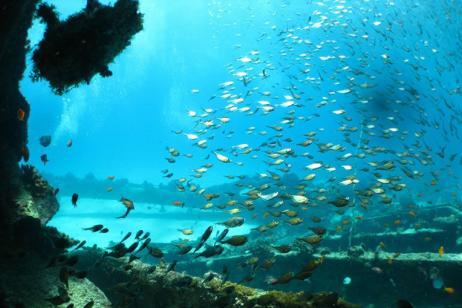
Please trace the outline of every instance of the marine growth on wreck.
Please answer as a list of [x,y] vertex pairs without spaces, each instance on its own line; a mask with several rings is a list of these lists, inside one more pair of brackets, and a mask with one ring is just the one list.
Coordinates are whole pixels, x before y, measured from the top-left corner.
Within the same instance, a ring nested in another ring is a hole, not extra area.
[[460,6],[450,1],[378,1],[206,0],[202,1],[134,0],[4,0],[0,7],[0,222],[0,307],[460,307],[462,302],[461,155],[460,56]]

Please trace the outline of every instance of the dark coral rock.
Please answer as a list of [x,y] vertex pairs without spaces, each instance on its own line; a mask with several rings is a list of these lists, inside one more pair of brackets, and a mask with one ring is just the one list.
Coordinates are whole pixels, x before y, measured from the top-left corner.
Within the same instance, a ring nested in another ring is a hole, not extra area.
[[111,76],[112,72],[108,69],[108,65],[129,45],[132,38],[136,33],[142,30],[142,15],[138,11],[139,4],[137,0],[119,0],[112,6],[103,5],[95,0],[88,0],[86,9],[69,17],[66,21],[60,22],[53,6],[43,4],[38,7],[37,14],[46,24],[47,28],[43,39],[33,54],[34,67],[32,76],[33,80],[44,79],[48,80],[55,93],[61,94],[84,82],[89,83],[92,77],[98,73],[104,77]]
[[37,169],[29,165],[21,165],[21,174],[20,178],[22,183],[22,188],[16,198],[16,216],[13,220],[21,219],[21,217],[28,216],[39,219],[44,225],[52,218],[59,208],[59,204],[56,198],[53,187],[51,187],[47,181],[41,176]]

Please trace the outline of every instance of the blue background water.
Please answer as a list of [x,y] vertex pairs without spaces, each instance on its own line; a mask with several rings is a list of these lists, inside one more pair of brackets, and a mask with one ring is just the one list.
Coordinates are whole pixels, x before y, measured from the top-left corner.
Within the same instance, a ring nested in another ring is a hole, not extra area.
[[[268,138],[257,132],[265,129],[270,137],[274,133],[267,125],[277,125],[287,110],[280,108],[270,116],[233,114],[224,134],[220,129],[206,134],[213,137],[207,150],[200,150],[183,135],[175,135],[170,131],[180,129],[190,133],[199,128],[187,114],[190,109],[202,113],[202,108],[222,109],[227,103],[211,96],[221,96],[219,84],[232,79],[236,85],[235,93],[245,94],[249,88],[259,87],[257,91],[271,91],[271,98],[253,94],[245,104],[255,110],[258,100],[268,100],[277,105],[287,100],[282,96],[292,94],[286,88],[295,83],[301,91],[303,108],[295,108],[297,116],[320,115],[309,121],[296,121],[295,128],[284,128],[284,138],[292,136],[297,143],[305,132],[319,131],[321,142],[344,143],[338,129],[340,117],[331,112],[344,107],[354,119],[349,125],[359,127],[361,121],[375,114],[379,119],[376,124],[381,129],[393,127],[409,131],[408,145],[413,143],[413,134],[424,129],[428,131],[425,142],[436,151],[445,143],[449,154],[460,150],[460,141],[451,135],[445,138],[442,129],[424,128],[414,123],[421,114],[415,109],[390,103],[385,99],[411,101],[413,97],[398,88],[415,88],[422,97],[418,104],[424,110],[423,117],[447,127],[449,110],[441,102],[441,97],[446,97],[452,105],[461,96],[449,94],[456,88],[458,72],[450,68],[461,58],[453,53],[461,45],[452,38],[458,25],[457,10],[445,1],[420,4],[414,1],[391,2],[363,1],[325,1],[323,5],[308,1],[141,1],[141,11],[145,14],[144,30],[134,38],[132,44],[110,67],[114,74],[111,78],[94,77],[90,85],[84,85],[60,97],[53,95],[46,82],[32,83],[27,75],[20,88],[31,104],[30,135],[31,162],[45,172],[62,175],[69,172],[81,176],[92,173],[101,179],[111,174],[138,183],[145,181],[156,183],[166,182],[159,170],[167,168],[175,173],[174,178],[189,177],[194,169],[209,161],[216,164],[203,178],[194,181],[205,186],[225,182],[224,174],[253,174],[271,169],[264,163],[270,159],[261,151],[256,159],[241,155],[231,159],[244,162],[244,166],[226,165],[204,158],[212,149],[246,143],[256,147]],[[369,75],[374,75],[377,87],[363,91],[373,102],[358,109],[351,94],[332,97],[328,92],[350,88],[349,76],[363,82],[369,79],[337,71],[338,60],[320,61],[319,56],[342,55],[350,56],[343,65],[359,67]],[[459,184],[458,178],[449,176],[460,172],[459,155],[453,164],[432,154],[436,164],[431,168],[415,166],[426,170],[424,180],[416,183],[406,179],[408,186],[425,192],[431,179],[430,170],[439,170],[444,181],[441,194],[429,194],[428,198],[435,201],[448,196],[444,189],[454,190]],[[301,156],[289,159],[295,173],[302,177],[308,173],[303,167],[317,160],[340,168],[344,163],[351,164],[357,169],[364,167],[365,162],[358,160],[343,162],[334,159],[341,154],[358,151],[350,145],[344,153],[320,154],[313,144],[307,151],[315,156],[312,160]],[[260,70],[269,62],[275,69],[269,71],[270,78],[255,80],[246,88],[232,73],[250,68]],[[82,8],[85,1],[52,1],[64,17]],[[182,152],[195,155],[190,159],[181,156],[173,166],[166,162],[166,146],[173,146]],[[397,138],[385,139],[370,137],[374,145],[403,150],[401,142]],[[326,25],[303,32],[302,27],[322,20],[325,15],[329,22],[338,19],[341,25],[337,27]],[[323,76],[324,82],[317,88],[295,81],[293,76],[299,79]],[[44,27],[36,22],[30,32],[32,47],[39,42]],[[38,142],[39,137],[50,134],[54,137],[50,147],[43,149]],[[262,59],[263,64],[242,64],[237,60],[244,56]],[[327,98],[338,100],[324,108],[313,107]],[[39,160],[40,154],[47,152],[50,161],[45,167]],[[321,183],[332,175],[321,171],[316,180]],[[368,35],[368,39],[351,38],[352,33]],[[257,127],[253,135],[246,134],[245,127]],[[352,173],[340,170],[336,174],[338,179]],[[384,63],[383,54],[389,54],[392,64]],[[389,155],[379,155],[370,160],[390,159]],[[224,137],[230,130],[237,131],[232,138]],[[372,179],[364,174],[360,181],[367,183]],[[359,143],[359,131],[350,136]],[[74,140],[71,148],[65,147],[68,139]],[[293,142],[285,142],[284,147],[296,147]],[[373,26],[373,20],[381,20],[381,26]],[[306,75],[300,72],[307,67],[312,71]],[[445,16],[451,16],[451,23],[445,23]],[[252,50],[260,52],[258,56],[250,56]],[[396,121],[386,120],[387,116],[395,116]],[[345,14],[341,13],[344,7],[350,7]],[[199,93],[193,94],[191,89],[200,89]],[[392,23],[391,31],[383,30]],[[402,77],[396,77],[395,72],[402,72]],[[299,155],[306,149],[297,148]],[[320,51],[314,51],[318,43]],[[406,63],[406,59],[418,69]]]

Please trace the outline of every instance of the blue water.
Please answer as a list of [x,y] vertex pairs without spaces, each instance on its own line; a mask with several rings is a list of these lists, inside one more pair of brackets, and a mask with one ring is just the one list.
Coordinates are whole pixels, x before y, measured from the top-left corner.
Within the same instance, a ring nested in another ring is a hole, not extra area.
[[[409,205],[420,207],[460,203],[461,139],[462,111],[459,104],[461,7],[454,1],[296,1],[280,0],[193,1],[141,0],[140,10],[144,15],[144,30],[135,36],[131,45],[109,65],[114,74],[109,78],[94,77],[90,85],[83,85],[62,96],[54,95],[45,81],[34,83],[26,76],[21,85],[22,92],[31,104],[31,116],[29,124],[31,160],[43,173],[61,176],[71,173],[80,178],[90,174],[101,180],[110,175],[134,183],[148,182],[157,185],[184,178],[205,188],[235,181],[224,176],[259,176],[268,180],[272,188],[263,194],[283,189],[270,180],[269,171],[284,175],[280,168],[286,167],[301,179],[311,173],[317,173],[312,181],[289,183],[291,194],[300,193],[297,184],[306,184],[305,191],[317,213],[325,219],[326,227],[333,229],[344,219],[390,213],[405,222]],[[51,223],[77,239],[88,238],[82,227],[102,222],[110,227],[112,233],[89,239],[89,243],[104,246],[128,231],[143,229],[157,235],[153,241],[169,242],[181,236],[177,228],[195,228],[194,239],[210,224],[232,217],[228,212],[213,208],[213,217],[205,210],[197,210],[206,203],[177,208],[171,206],[171,201],[166,195],[167,214],[190,213],[192,217],[172,218],[155,210],[156,204],[141,203],[126,220],[114,220],[123,211],[117,191],[103,201],[83,194],[76,210],[70,206],[68,195],[60,197],[62,209]],[[327,189],[327,199],[339,194],[348,196],[357,206],[346,209],[344,216],[334,214],[335,208],[316,198],[321,188]],[[53,1],[63,18],[83,8],[85,1]],[[385,192],[376,192],[367,209],[358,204],[363,198],[356,192],[372,187],[384,188]],[[270,220],[260,217],[265,209],[261,204],[254,222],[247,223],[232,234],[247,233],[260,222]],[[39,42],[44,29],[37,21],[29,32],[33,48]],[[286,148],[292,149],[296,155],[278,157],[285,160],[279,165],[270,165],[278,160],[267,155]],[[174,164],[168,163],[168,147],[173,147],[181,153]],[[52,135],[52,143],[46,150],[37,142],[41,135]],[[399,184],[406,188],[400,191],[387,184],[377,185],[377,180],[394,178],[393,185]],[[206,162],[213,164],[200,179],[193,176]],[[321,151],[319,147],[329,143],[342,146],[342,150]],[[376,170],[384,161],[393,161],[396,167],[391,170]],[[300,146],[310,132],[315,132],[312,145]],[[213,150],[231,159],[231,163],[219,162]],[[207,120],[219,125],[222,117],[231,119],[217,127],[207,127]],[[40,161],[41,153],[47,153],[50,162],[44,166]],[[248,154],[236,148],[243,143],[253,150]],[[201,149],[195,143],[199,140],[207,140],[207,149]],[[321,169],[308,170],[306,166],[322,162]],[[358,183],[345,185],[340,182],[356,178]],[[174,174],[172,178],[164,178],[163,168]],[[198,134],[198,140],[189,140],[185,134]],[[265,101],[275,110],[265,113]],[[386,197],[392,199],[389,206],[381,201]],[[71,148],[65,147],[69,138],[74,142]],[[281,126],[278,132],[269,126]],[[415,177],[406,176],[404,169]]]

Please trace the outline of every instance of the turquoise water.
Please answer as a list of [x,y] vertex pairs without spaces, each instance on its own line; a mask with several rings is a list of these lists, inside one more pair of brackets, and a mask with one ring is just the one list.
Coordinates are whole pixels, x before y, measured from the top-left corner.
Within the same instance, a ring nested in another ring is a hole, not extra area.
[[[70,195],[59,199],[61,206],[60,210],[49,223],[50,226],[55,226],[61,231],[76,239],[85,240],[89,246],[96,245],[100,247],[108,247],[112,243],[118,242],[129,232],[141,230],[151,233],[151,237],[155,243],[168,243],[184,239],[194,240],[201,235],[200,231],[204,230],[212,224],[217,232],[221,232],[225,227],[215,223],[226,221],[230,216],[220,211],[207,212],[197,209],[179,209],[155,204],[137,203],[136,212],[131,214],[129,221],[114,219],[124,213],[118,200],[88,199],[81,199],[77,208],[71,206]],[[92,236],[90,232],[82,229],[98,224],[103,224],[111,231],[105,234],[97,234]],[[246,234],[256,226],[250,222],[242,226],[230,230],[229,235]],[[198,230],[190,236],[184,236],[179,230],[182,229]]]
[[[462,251],[460,236],[461,182],[462,161],[460,131],[462,120],[460,77],[460,49],[461,7],[456,1],[295,1],[281,0],[191,1],[141,0],[139,9],[144,15],[144,30],[135,36],[131,45],[109,66],[114,75],[110,78],[94,77],[91,82],[60,96],[54,95],[45,81],[34,83],[26,76],[20,89],[31,104],[31,117],[29,121],[31,160],[57,186],[61,186],[60,211],[49,224],[76,238],[105,248],[128,232],[149,231],[153,243],[167,243],[183,238],[197,240],[209,225],[214,226],[214,235],[224,227],[216,224],[238,215],[246,218],[243,226],[231,229],[228,236],[245,235],[251,239],[245,246],[250,252],[257,239],[267,240],[267,246],[287,244],[297,248],[299,238],[314,234],[313,228],[320,227],[326,231],[320,244],[309,244],[309,253],[303,250],[300,259],[306,260],[328,252],[344,252],[365,242],[365,250],[372,253],[381,249],[393,254],[428,253],[431,258],[457,257]],[[461,279],[442,277],[433,288],[432,268],[412,267],[416,280],[425,281],[425,290],[401,292],[399,269],[380,267],[365,261],[366,275],[381,274],[362,287],[372,294],[391,287],[394,295],[420,300],[419,294],[449,305],[460,300]],[[322,285],[365,304],[374,302],[355,289],[362,275],[344,269],[335,273],[335,283]],[[85,1],[48,1],[56,5],[63,18],[85,7]],[[43,26],[36,21],[29,34],[33,49],[43,35]],[[133,199],[136,208],[124,219],[115,219],[125,211],[119,197]],[[111,231],[107,234],[91,233],[81,228],[103,223]],[[52,136],[52,144],[44,149],[38,141],[43,134]],[[311,281],[289,284],[288,289],[304,290]],[[71,193],[78,193],[80,198],[75,209],[70,202]],[[271,276],[277,276],[290,269],[275,266]],[[186,237],[177,230],[191,228],[194,234]],[[50,160],[45,166],[39,159],[45,152]],[[377,239],[365,239],[362,234],[377,234]],[[252,230],[273,223],[279,223],[269,229]],[[261,281],[270,274],[258,272]],[[391,233],[398,236],[394,239],[384,240]],[[445,270],[436,263],[438,273]],[[409,234],[423,234],[410,239]],[[447,288],[456,288],[454,295]],[[70,139],[73,147],[65,146]]]

